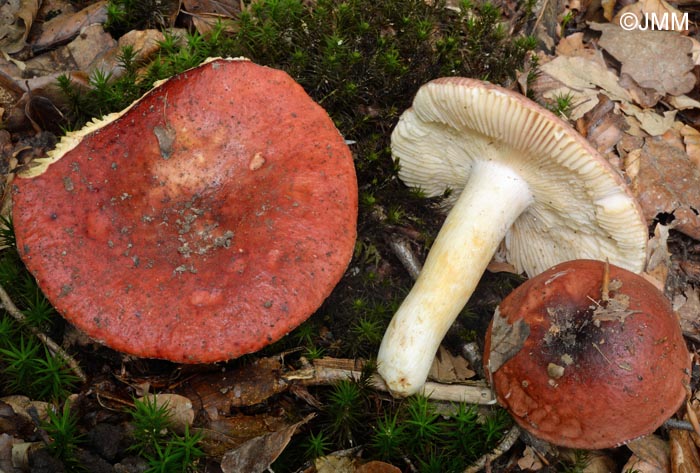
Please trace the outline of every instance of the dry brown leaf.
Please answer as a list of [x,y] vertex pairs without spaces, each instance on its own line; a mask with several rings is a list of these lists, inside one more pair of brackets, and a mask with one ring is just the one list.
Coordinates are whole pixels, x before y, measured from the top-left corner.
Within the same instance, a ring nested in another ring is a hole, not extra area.
[[50,407],[49,403],[41,401],[35,401],[26,396],[20,395],[11,395],[0,398],[1,401],[10,406],[15,413],[30,422],[34,421],[30,412],[30,410],[37,414],[40,419],[45,420],[48,418],[47,412]]
[[670,31],[649,31],[633,30],[629,31],[612,24],[591,23],[591,29],[603,32],[598,44],[621,63],[621,73],[629,74],[641,87],[654,89],[663,95],[669,94],[674,95],[684,94],[692,90],[695,84],[696,80],[692,70],[694,66],[691,54],[693,45],[691,41],[676,32]]
[[0,471],[7,472],[11,472],[15,471],[12,459],[12,452],[13,444],[17,442],[12,436],[6,433],[0,433]]
[[240,0],[183,0],[182,3],[183,8],[189,13],[194,14],[209,14],[225,16],[231,18],[235,18],[240,14],[241,8],[241,4]]
[[671,455],[671,471],[674,473],[695,473],[700,471],[700,455],[697,447],[693,441],[690,432],[682,430],[671,430],[669,434],[670,435]]
[[535,25],[533,33],[537,40],[545,46],[546,50],[551,51],[556,43],[555,39],[557,27],[561,24],[557,18],[559,11],[558,2],[544,1],[546,2],[538,2],[533,13],[537,16],[538,20]]
[[203,35],[209,33],[219,21],[225,25],[240,15],[242,1],[238,0],[183,0],[183,8],[191,17],[194,25],[198,32]]
[[83,30],[83,34],[68,45],[76,62],[79,66],[80,70],[90,74],[96,70],[100,70],[106,75],[111,74],[111,79],[116,79],[124,75],[124,69],[119,59],[120,55],[124,47],[131,47],[135,53],[133,59],[135,64],[144,64],[156,55],[160,48],[159,42],[165,40],[162,32],[153,29],[143,30],[132,30],[124,34],[117,43],[109,37],[99,36],[95,42],[102,46],[94,46],[92,55],[85,55],[84,59],[79,59],[73,51],[73,45],[80,42],[85,33],[95,28],[103,29],[101,25],[94,25]]
[[561,39],[557,45],[555,50],[556,56],[583,56],[587,54],[587,51],[592,51],[592,49],[587,48],[583,43],[583,32],[577,32]]
[[610,22],[612,18],[614,13],[614,9],[617,2],[617,0],[601,0],[601,5],[603,9],[603,16]]
[[681,95],[679,96],[669,96],[668,101],[671,107],[678,110],[696,109],[700,109],[700,102],[686,95]]
[[677,112],[676,110],[670,110],[665,112],[661,115],[652,109],[643,109],[628,102],[620,102],[620,108],[628,118],[628,124],[632,129],[636,124],[646,133],[651,136],[659,136],[664,134],[673,126]]
[[654,230],[654,237],[650,239],[647,247],[648,261],[645,274],[652,283],[663,292],[669,272],[671,261],[671,254],[668,249],[669,226],[657,224]]
[[684,233],[692,238],[700,239],[700,218],[698,206],[700,202],[700,170],[690,160],[685,152],[659,138],[647,138],[639,153],[629,153],[625,159],[625,167],[632,182],[632,189],[638,200],[649,224],[660,214],[673,214],[674,218],[672,224],[673,228]]
[[686,152],[688,155],[691,162],[700,170],[700,132],[694,128],[684,124],[680,130],[680,133],[683,138]]
[[594,62],[605,68],[606,66],[605,60],[601,50],[593,47],[583,42],[584,34],[580,32],[576,32],[560,40],[556,48],[555,55],[558,56],[581,57]]
[[429,378],[437,382],[449,384],[463,382],[475,376],[475,372],[469,368],[469,364],[467,360],[460,356],[454,356],[444,347],[440,346],[429,372]]
[[618,78],[614,73],[598,63],[589,59],[582,57],[574,57],[560,56],[555,58],[551,61],[541,66],[541,71],[556,79],[568,87],[577,91],[599,88],[606,92],[612,99],[629,100],[629,96],[626,90],[618,85]]
[[209,420],[205,426],[207,438],[214,441],[212,446],[208,448],[210,454],[221,457],[228,451],[238,447],[249,440],[285,429],[290,425],[287,416],[283,413],[277,416],[267,413],[252,415],[238,414],[231,416],[221,416],[217,418],[211,418],[219,414],[207,412]]
[[191,427],[195,416],[191,400],[189,398],[176,394],[162,393],[149,395],[139,398],[140,402],[148,402],[153,403],[155,400],[155,405],[159,408],[166,407],[169,413],[171,425],[174,431],[181,433],[184,432],[186,427]]
[[41,3],[41,0],[9,0],[0,4],[0,50],[12,55],[22,50],[26,44],[26,40]]
[[486,269],[490,272],[495,273],[499,273],[503,272],[515,274],[520,274],[515,267],[511,264],[504,261],[499,261],[493,260],[488,264]]
[[661,471],[668,472],[670,464],[669,457],[669,446],[666,441],[654,435],[649,435],[633,440],[627,443],[627,447],[643,462],[653,466]]
[[237,448],[228,452],[222,457],[221,468],[224,473],[237,473],[242,472],[253,473],[264,472],[277,458],[284,450],[298,428],[306,423],[314,417],[313,413],[301,421],[283,429],[275,432],[254,438],[246,442]]
[[271,358],[263,358],[237,369],[225,372],[206,373],[193,376],[177,391],[192,399],[197,403],[197,409],[214,410],[221,412],[227,412],[233,407],[251,406],[262,402],[271,396],[287,389],[287,384],[280,380],[280,373],[281,365],[278,359]]
[[625,120],[620,114],[615,112],[615,104],[605,94],[598,94],[598,104],[576,122],[576,128],[601,154],[605,155],[613,151],[623,136],[625,131],[629,128]]
[[[98,24],[94,24],[86,27],[81,30],[81,34],[68,44],[67,48],[70,53],[73,60],[77,66],[78,70],[91,74],[96,67],[100,66],[104,66],[104,61],[100,59],[110,52],[117,50],[117,41],[113,39],[111,35],[105,31],[102,25]],[[112,67],[108,68],[100,67],[101,70],[106,73],[112,72]]]
[[615,460],[605,453],[597,451],[595,452],[590,452],[587,464],[582,473],[609,473],[615,471],[617,467]]
[[314,466],[316,470],[316,473],[355,473],[355,461],[347,456],[331,455],[322,457],[316,458],[314,461]]
[[696,341],[700,341],[700,289],[687,285],[683,292],[674,295],[673,300],[673,308],[679,317],[682,330],[685,336],[689,337]]
[[535,453],[534,449],[530,446],[526,446],[520,459],[518,459],[517,464],[520,469],[528,471],[538,471],[543,468],[543,464],[539,456]]
[[689,37],[690,41],[691,40],[693,45],[691,54],[693,62],[696,66],[700,64],[700,41],[696,40],[695,38]]
[[[49,100],[52,105],[65,112],[69,109],[65,96],[58,85],[57,78],[63,72],[55,72],[51,74],[34,77],[24,80],[17,80],[17,85],[22,94],[10,109],[6,110],[4,117],[4,127],[11,131],[20,131],[28,129],[30,126],[26,113],[26,106],[32,97],[43,97]],[[88,81],[87,75],[79,72],[69,72],[67,75],[71,83],[79,90],[86,90]]]
[[120,49],[128,46],[133,48],[135,55],[133,60],[137,63],[143,63],[148,61],[153,58],[160,48],[160,42],[165,41],[165,36],[161,31],[153,29],[145,30],[133,30],[128,32],[121,37],[118,44]]
[[627,89],[632,99],[632,101],[644,108],[654,107],[663,96],[663,95],[654,89],[641,87],[628,73],[620,73],[619,85]]
[[669,469],[662,469],[655,465],[647,462],[636,455],[632,455],[625,464],[622,470],[623,472],[646,473],[669,473]]
[[55,46],[68,41],[78,35],[83,28],[92,24],[104,24],[107,19],[107,1],[104,0],[94,3],[79,11],[71,14],[62,14],[48,21],[43,25],[41,34],[33,41],[32,45],[33,51],[41,51]]

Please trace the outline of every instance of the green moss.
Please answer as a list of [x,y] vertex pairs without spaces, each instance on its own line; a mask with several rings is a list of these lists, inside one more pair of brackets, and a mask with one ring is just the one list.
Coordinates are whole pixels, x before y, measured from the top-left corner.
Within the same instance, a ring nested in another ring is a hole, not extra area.
[[177,2],[158,0],[109,0],[107,7],[107,21],[104,27],[115,36],[119,37],[129,31],[135,29],[162,28],[169,26],[169,18],[176,14],[178,6]]
[[392,400],[370,389],[367,380],[369,371],[360,380],[346,379],[328,388],[321,389],[316,394],[323,406],[317,423],[307,432],[300,434],[272,467],[274,471],[297,471],[301,463],[300,458],[315,458],[329,452],[363,445],[362,454],[363,459],[375,459],[391,463],[398,466],[408,463],[416,466],[420,472],[437,471],[444,473],[462,472],[482,456],[492,451],[513,423],[505,411],[499,408],[479,410],[474,406],[463,403],[448,405],[440,405],[422,396],[412,396],[401,401]]
[[172,416],[168,403],[157,403],[157,396],[147,396],[142,400],[134,400],[134,407],[130,412],[134,429],[132,433],[134,442],[129,449],[145,459],[148,464],[147,473],[194,471],[196,465],[205,454],[200,446],[203,437],[201,432],[192,433],[186,424],[183,434],[179,435],[173,431]]
[[24,316],[24,321],[20,323],[3,309],[0,313],[0,394],[24,394],[35,399],[59,401],[64,400],[74,387],[78,384],[79,380],[72,372],[63,358],[50,352],[31,331],[36,330],[51,334],[61,333],[62,320],[42,293],[32,275],[25,269],[16,250],[12,222],[8,219],[2,219],[0,237],[0,283]]
[[62,409],[57,409],[49,408],[47,411],[48,418],[42,423],[41,427],[49,437],[48,450],[51,455],[62,462],[67,472],[87,472],[78,459],[78,452],[79,446],[84,440],[84,435],[79,431],[78,424],[78,416],[72,412],[69,403],[64,403]]

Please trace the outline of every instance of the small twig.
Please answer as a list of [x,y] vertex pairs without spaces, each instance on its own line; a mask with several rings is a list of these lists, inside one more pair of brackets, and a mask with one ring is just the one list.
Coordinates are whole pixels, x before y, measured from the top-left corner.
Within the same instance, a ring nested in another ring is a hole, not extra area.
[[607,258],[606,259],[604,267],[603,279],[601,287],[601,302],[609,302],[609,293],[610,273],[609,262]]
[[665,421],[663,425],[666,429],[673,430],[682,430],[686,431],[697,432],[692,423],[688,421],[679,419],[670,418]]
[[387,239],[390,247],[394,254],[404,267],[414,281],[416,280],[422,268],[422,265],[420,261],[413,251],[408,240],[392,233]]
[[612,365],[612,363],[608,358],[602,351],[599,347],[597,343],[593,342],[592,345],[596,351],[600,352],[599,353],[608,364]]
[[546,0],[543,3],[539,13],[538,14],[534,25],[533,26],[532,31],[534,31],[540,24],[543,18],[544,14],[545,11],[549,2],[550,1]]
[[5,309],[14,319],[27,328],[56,356],[60,356],[68,365],[77,377],[83,382],[87,382],[87,378],[75,359],[66,352],[55,342],[49,337],[36,328],[26,323],[26,315],[20,311],[7,293],[2,285],[0,285],[0,301]]
[[[313,367],[304,368],[283,375],[282,379],[288,382],[297,382],[304,385],[323,385],[332,383],[340,380],[353,378],[359,379],[361,375],[361,366],[357,366],[353,360],[348,360],[328,358],[314,360]],[[492,391],[484,384],[463,385],[459,384],[444,384],[433,382],[426,382],[420,393],[431,399],[455,402],[464,402],[472,404],[490,405],[495,403]],[[371,375],[369,382],[373,388],[382,391],[389,392],[389,389],[382,378],[378,375]]]
[[465,469],[463,473],[476,473],[498,458],[510,450],[519,438],[520,430],[518,426],[514,425],[506,434],[492,451],[485,455],[479,458],[476,462],[466,469]]

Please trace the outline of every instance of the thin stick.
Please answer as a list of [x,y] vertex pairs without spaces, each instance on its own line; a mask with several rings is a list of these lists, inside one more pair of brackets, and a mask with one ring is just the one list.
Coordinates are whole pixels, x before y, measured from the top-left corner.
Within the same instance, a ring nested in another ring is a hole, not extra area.
[[393,234],[388,237],[389,245],[395,255],[407,271],[413,280],[416,280],[422,268],[422,264],[418,258],[414,253],[407,239],[394,234]]
[[609,293],[610,273],[609,262],[607,258],[606,259],[604,269],[602,285],[601,290],[601,302],[609,302]]
[[65,361],[75,374],[83,382],[87,382],[87,378],[75,359],[73,358],[49,337],[34,327],[26,323],[26,315],[20,311],[7,293],[2,285],[0,285],[0,301],[7,312],[16,320],[21,324],[26,327],[56,356],[60,356]]
[[[282,379],[288,382],[297,382],[304,385],[323,385],[332,383],[340,380],[352,378],[359,379],[361,375],[361,365],[357,366],[354,360],[327,358],[314,360],[313,366],[290,372],[282,376]],[[432,382],[426,382],[420,393],[431,399],[455,402],[463,402],[473,404],[490,405],[495,403],[492,391],[484,384],[475,383],[470,385],[454,384],[444,384]],[[388,387],[379,375],[372,375],[369,381],[372,388],[389,393]]]
[[680,430],[689,431],[693,432],[698,433],[693,424],[693,423],[685,420],[670,418],[663,423],[663,426],[667,429]]
[[510,450],[519,438],[520,430],[518,426],[514,425],[501,440],[494,450],[478,459],[475,463],[466,469],[465,469],[463,473],[476,473],[486,466],[488,463],[492,462]]

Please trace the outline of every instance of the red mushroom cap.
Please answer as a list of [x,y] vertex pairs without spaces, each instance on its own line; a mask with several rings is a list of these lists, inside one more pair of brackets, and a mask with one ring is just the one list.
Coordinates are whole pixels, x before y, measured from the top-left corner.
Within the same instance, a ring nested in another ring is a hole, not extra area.
[[140,356],[192,363],[225,360],[253,352],[285,335],[311,315],[331,292],[349,264],[356,236],[357,184],[351,153],[327,114],[287,74],[246,61],[216,59],[162,83],[122,113],[112,115],[65,139],[50,157],[15,180],[13,214],[19,253],[58,312],[93,338],[117,350]]
[[689,379],[690,359],[678,322],[667,299],[650,283],[637,274],[609,265],[609,299],[606,303],[601,297],[606,263],[589,260],[576,260],[557,265],[521,285],[500,304],[486,337],[485,364],[499,403],[506,407],[520,425],[538,437],[558,445],[586,449],[608,448],[652,432],[674,413],[684,400]]

